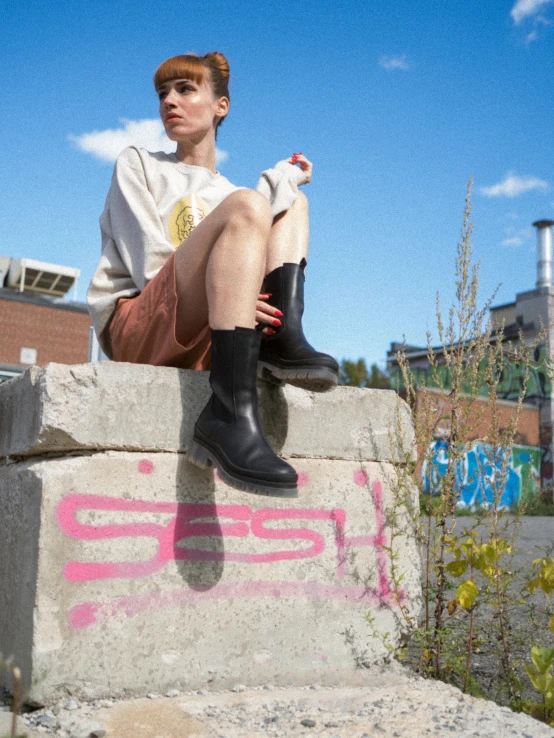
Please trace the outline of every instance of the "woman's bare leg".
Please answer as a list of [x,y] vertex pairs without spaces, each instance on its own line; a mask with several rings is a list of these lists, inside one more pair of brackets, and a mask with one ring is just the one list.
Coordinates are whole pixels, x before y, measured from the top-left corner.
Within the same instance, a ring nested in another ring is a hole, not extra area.
[[258,363],[264,375],[286,381],[312,391],[326,391],[336,386],[338,377],[338,365],[333,357],[315,350],[308,342],[303,332],[302,321],[304,310],[304,278],[302,274],[302,260],[307,256],[309,235],[308,200],[301,193],[293,206],[273,226],[269,240],[264,289],[269,294],[268,303],[278,310],[278,315],[284,315],[281,325],[276,327],[262,343]]
[[203,220],[179,248],[175,261],[178,296],[178,316],[177,339],[184,345],[209,323],[212,330],[212,360],[209,380],[212,394],[194,425],[193,439],[187,450],[189,461],[203,468],[216,466],[222,479],[238,489],[281,497],[297,497],[297,474],[293,467],[278,457],[265,438],[258,416],[256,378],[262,333],[254,330],[257,303],[265,268],[272,216],[268,201],[256,192],[242,190],[232,194]]
[[185,346],[208,324],[215,330],[232,330],[236,327],[254,328],[255,322],[256,304],[264,275],[272,218],[269,203],[263,196],[253,190],[240,190],[231,194],[198,225],[177,251],[175,264],[178,297],[177,340]]
[[307,257],[309,238],[309,226],[308,201],[305,195],[300,191],[296,200],[291,208],[278,216],[275,220],[271,229],[267,251],[266,274],[281,266],[285,263],[300,263],[302,259]]

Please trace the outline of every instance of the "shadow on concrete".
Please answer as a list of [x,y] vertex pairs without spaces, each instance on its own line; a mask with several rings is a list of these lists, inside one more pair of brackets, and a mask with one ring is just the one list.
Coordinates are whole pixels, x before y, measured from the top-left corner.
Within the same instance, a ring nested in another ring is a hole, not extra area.
[[[225,560],[224,530],[220,521],[217,508],[215,473],[213,468],[202,470],[188,461],[186,452],[193,435],[194,423],[212,393],[208,385],[209,372],[194,372],[194,382],[181,381],[181,401],[184,409],[180,434],[180,449],[175,488],[179,509],[173,544],[178,570],[189,587],[198,591],[207,591],[216,586],[223,576]],[[288,407],[282,386],[260,380],[258,388],[260,419],[268,441],[278,454],[283,447],[288,433]],[[230,509],[229,519],[224,518],[224,524],[238,524]],[[252,503],[260,499],[252,494]]]
[[190,588],[199,591],[207,591],[216,586],[223,576],[225,554],[222,528],[216,510],[214,469],[202,470],[189,462],[184,454],[179,454],[176,479],[176,492],[179,505],[174,540],[175,557],[179,573]]
[[[32,645],[34,640],[36,591],[38,578],[39,545],[41,528],[42,488],[32,472],[33,461],[10,466],[3,466],[0,470],[0,486],[1,492],[0,519],[1,543],[0,580],[2,584],[0,591],[0,655],[7,659],[13,657],[14,664],[18,666],[22,675],[22,697],[25,697],[31,685],[30,680],[33,673],[33,650]],[[13,695],[12,671],[8,669],[0,669],[0,685]]]
[[[178,571],[188,586],[197,591],[208,591],[217,585],[223,576],[225,554],[222,528],[216,510],[216,487],[213,467],[203,470],[189,462],[187,458],[187,449],[192,439],[194,424],[197,418],[211,394],[208,381],[209,372],[182,370],[181,397],[183,412],[180,433],[180,450],[177,467],[175,488],[177,501],[179,505],[174,537],[174,550]],[[194,382],[184,382],[186,375],[193,374]]]
[[285,443],[288,433],[288,406],[284,392],[284,387],[271,382],[263,381],[258,381],[259,411],[261,423],[266,437],[275,452],[279,455]]

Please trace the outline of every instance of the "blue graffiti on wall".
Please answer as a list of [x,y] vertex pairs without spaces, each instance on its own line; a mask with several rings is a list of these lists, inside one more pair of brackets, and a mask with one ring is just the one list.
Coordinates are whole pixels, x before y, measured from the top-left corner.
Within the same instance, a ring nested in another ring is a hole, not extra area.
[[[540,474],[541,449],[533,447],[514,446],[512,450],[496,449],[496,453],[490,445],[478,441],[462,455],[456,464],[455,473],[455,480],[460,506],[474,507],[492,503],[496,495],[500,496],[499,507],[512,507],[519,499],[522,494],[532,494],[536,489]],[[437,440],[432,443],[430,458],[424,463],[422,471],[424,491],[429,494],[439,494],[442,480],[447,474],[449,457],[447,441]]]

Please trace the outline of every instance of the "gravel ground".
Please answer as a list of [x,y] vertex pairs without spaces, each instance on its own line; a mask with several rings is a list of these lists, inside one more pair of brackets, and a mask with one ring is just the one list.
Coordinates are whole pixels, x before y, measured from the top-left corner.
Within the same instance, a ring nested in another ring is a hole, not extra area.
[[[487,701],[467,696],[449,685],[422,679],[397,663],[367,670],[364,687],[342,688],[324,688],[314,685],[303,688],[278,689],[268,685],[253,690],[238,684],[233,690],[221,692],[201,691],[185,694],[172,689],[166,696],[152,695],[148,698],[119,701],[102,700],[91,703],[80,703],[71,699],[24,716],[20,731],[30,729],[29,738],[48,735],[63,738],[251,738],[259,736],[278,738],[321,736],[328,738],[432,738],[452,735],[485,738],[554,738],[553,730],[525,715],[521,715]],[[0,736],[7,726],[0,721]]]

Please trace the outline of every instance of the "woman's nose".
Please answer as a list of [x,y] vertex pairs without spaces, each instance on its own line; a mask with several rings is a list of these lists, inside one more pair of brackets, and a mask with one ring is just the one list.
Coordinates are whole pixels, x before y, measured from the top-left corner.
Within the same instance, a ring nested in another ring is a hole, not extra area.
[[173,90],[170,90],[167,94],[164,99],[164,104],[168,107],[175,105],[174,92]]

